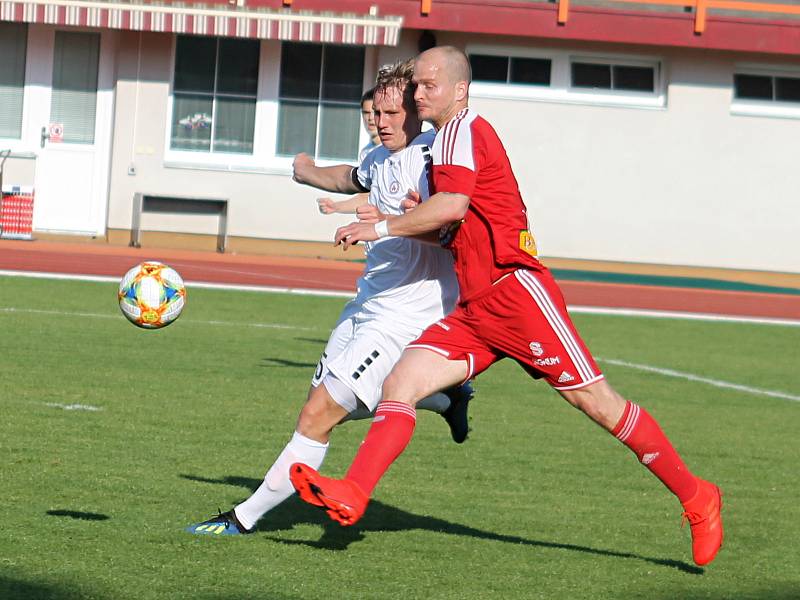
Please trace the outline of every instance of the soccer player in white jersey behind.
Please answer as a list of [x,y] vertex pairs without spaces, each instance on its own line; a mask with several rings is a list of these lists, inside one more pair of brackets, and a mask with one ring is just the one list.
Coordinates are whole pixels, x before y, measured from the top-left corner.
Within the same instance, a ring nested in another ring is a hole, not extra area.
[[[330,431],[344,419],[355,414],[369,415],[380,401],[382,382],[399,358],[407,343],[417,338],[427,326],[444,317],[454,306],[458,296],[458,289],[450,253],[438,246],[411,239],[387,237],[366,245],[367,263],[364,274],[359,280],[357,297],[346,305],[323,353],[313,379],[306,403],[300,413],[294,435],[268,471],[262,484],[247,500],[224,513],[188,528],[192,534],[234,535],[253,532],[260,517],[295,493],[289,478],[289,466],[299,461],[320,468],[327,451]],[[363,216],[373,211],[397,215],[402,214],[407,206],[407,194],[411,192],[423,201],[428,198],[428,169],[433,132],[421,134],[421,125],[414,106],[412,84],[413,60],[381,69],[375,91],[375,118],[383,146],[372,151],[357,169],[347,165],[319,168],[305,153],[295,157],[294,176],[296,181],[331,191],[346,193],[369,191],[369,208],[359,213]],[[441,413],[450,427],[454,441],[462,443],[467,435],[467,407],[472,395],[471,384],[465,383],[422,401],[419,405]]]

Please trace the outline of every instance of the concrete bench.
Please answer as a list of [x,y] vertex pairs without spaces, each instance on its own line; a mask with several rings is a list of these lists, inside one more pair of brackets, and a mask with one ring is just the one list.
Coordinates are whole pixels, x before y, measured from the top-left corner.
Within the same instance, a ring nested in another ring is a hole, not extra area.
[[185,214],[204,215],[218,215],[219,221],[217,241],[217,252],[224,252],[227,244],[227,222],[228,200],[217,198],[203,198],[183,196],[154,194],[138,192],[134,194],[130,246],[135,247],[141,247],[141,218],[143,213]]

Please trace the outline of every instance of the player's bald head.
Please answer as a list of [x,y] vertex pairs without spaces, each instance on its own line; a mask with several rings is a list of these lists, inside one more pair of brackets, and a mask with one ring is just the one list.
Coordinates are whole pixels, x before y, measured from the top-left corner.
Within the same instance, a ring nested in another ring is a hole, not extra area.
[[459,49],[452,46],[437,46],[423,52],[416,59],[417,63],[423,62],[433,64],[445,74],[451,83],[462,81],[469,83],[471,82],[471,70],[469,61],[466,55]]

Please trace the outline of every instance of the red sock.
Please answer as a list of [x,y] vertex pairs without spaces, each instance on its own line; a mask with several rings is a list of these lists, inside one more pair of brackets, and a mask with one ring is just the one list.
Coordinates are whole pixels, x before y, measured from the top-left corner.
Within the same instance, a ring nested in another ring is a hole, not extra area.
[[416,421],[416,412],[413,407],[399,402],[383,401],[378,405],[373,422],[344,479],[353,480],[369,497],[379,480],[393,462],[403,451],[413,435]]
[[640,462],[648,468],[682,502],[692,499],[697,489],[696,479],[691,473],[657,423],[646,410],[631,402],[627,402],[623,415],[611,433],[635,453]]

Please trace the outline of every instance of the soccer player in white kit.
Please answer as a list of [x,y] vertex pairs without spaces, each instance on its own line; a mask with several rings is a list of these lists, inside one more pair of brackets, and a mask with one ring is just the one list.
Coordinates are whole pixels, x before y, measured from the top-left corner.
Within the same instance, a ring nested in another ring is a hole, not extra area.
[[[313,378],[307,401],[300,414],[294,435],[267,473],[261,486],[246,500],[232,509],[186,529],[195,534],[230,535],[251,533],[262,516],[295,492],[289,478],[289,468],[293,463],[302,462],[320,467],[327,451],[330,432],[342,420],[357,413],[370,414],[380,401],[383,381],[399,358],[406,345],[421,335],[427,326],[439,320],[452,310],[458,297],[458,289],[451,254],[438,245],[405,238],[386,237],[366,244],[367,263],[363,276],[359,279],[357,296],[344,309],[323,353]],[[422,125],[416,115],[411,84],[413,60],[380,69],[375,94],[375,116],[383,145],[370,152],[357,169],[347,165],[317,167],[311,158],[301,153],[295,158],[294,180],[323,189],[345,193],[369,191],[369,204],[359,209],[360,216],[397,215],[404,213],[409,191],[424,201],[429,195],[430,146],[435,132],[420,133]],[[466,408],[472,393],[468,383],[430,399],[450,425],[454,440],[460,443],[466,436]]]

